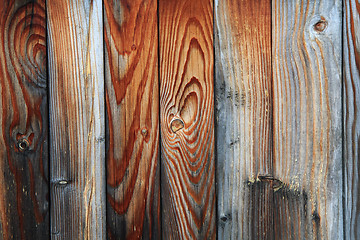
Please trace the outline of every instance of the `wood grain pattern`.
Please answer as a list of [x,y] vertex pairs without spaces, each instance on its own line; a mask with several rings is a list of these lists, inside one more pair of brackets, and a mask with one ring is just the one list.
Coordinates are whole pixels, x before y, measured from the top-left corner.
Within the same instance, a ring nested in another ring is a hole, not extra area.
[[47,139],[48,123],[46,57],[46,34],[45,1],[8,0],[10,1],[0,1],[0,102],[1,109],[0,118],[0,239],[49,239],[49,234],[48,148]]
[[160,85],[160,105],[162,177],[162,233],[164,239],[216,239],[215,221],[216,215],[214,141],[214,109],[213,99],[214,95],[213,78],[213,3],[209,0],[201,0],[197,1],[189,0],[180,1],[172,0],[159,0]]
[[343,38],[343,42],[344,82],[344,161],[345,165],[344,172],[345,198],[345,239],[360,239],[360,192],[359,173],[360,165],[360,119],[358,115],[360,108],[360,35],[360,2],[357,0],[344,1]]
[[105,8],[105,38],[106,48],[105,57],[107,127],[108,131],[106,135],[107,145],[107,169],[108,203],[107,220],[108,235],[110,239],[160,239],[160,168],[158,163],[159,153],[159,98],[158,75],[158,52],[157,7],[157,1],[151,0],[127,0],[118,1],[108,0],[104,2]]
[[289,1],[281,0],[275,0],[272,5],[273,27],[273,81],[274,153],[274,176],[282,182],[282,186],[275,196],[275,239],[343,239],[342,170],[342,95],[341,90],[342,86],[341,65],[342,56],[341,49],[341,30],[342,24],[341,13],[342,5],[340,0],[327,1],[313,0],[306,1],[294,0]]
[[102,0],[80,1],[75,0],[57,1],[47,1],[48,33],[48,52],[50,92],[50,143],[51,207],[51,239],[105,239],[106,196],[105,167],[105,118],[104,95],[104,80],[103,29]]
[[273,190],[271,186],[271,181],[262,181],[261,176],[272,176],[271,133],[271,80],[272,76],[271,61],[271,1],[249,0],[232,0],[220,1],[216,0],[215,5],[215,29],[216,87],[215,91],[216,119],[217,172],[218,200],[218,231],[219,239],[271,239],[273,235],[273,204]]

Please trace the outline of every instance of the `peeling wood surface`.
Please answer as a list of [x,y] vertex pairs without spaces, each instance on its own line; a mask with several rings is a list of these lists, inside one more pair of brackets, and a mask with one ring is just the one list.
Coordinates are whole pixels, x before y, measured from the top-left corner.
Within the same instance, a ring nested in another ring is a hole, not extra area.
[[216,114],[217,177],[218,209],[218,231],[219,239],[271,239],[273,235],[273,217],[272,212],[273,190],[268,182],[260,182],[258,175],[272,175],[271,137],[271,51],[271,1],[249,0],[227,0],[225,1],[215,1],[215,53],[216,85],[215,92]]
[[47,99],[46,34],[45,1],[10,0],[0,2],[0,104],[1,108],[0,119],[0,239],[29,239],[29,235],[36,239],[49,239],[49,223],[48,160],[48,108]]
[[360,185],[359,181],[360,155],[360,119],[358,115],[360,111],[360,2],[357,0],[344,1],[343,37],[343,41],[344,83],[344,120],[344,160],[345,166],[344,170],[345,212],[345,235],[346,239],[360,239]]
[[159,99],[158,76],[158,52],[157,7],[157,1],[147,0],[125,1],[118,1],[106,0],[104,4],[105,24],[104,36],[106,47],[105,57],[107,128],[106,138],[107,146],[107,232],[110,239],[160,239],[160,184],[159,179],[160,175],[159,156]]
[[182,1],[170,0],[159,0],[159,14],[160,98],[161,156],[162,174],[161,178],[162,214],[162,236],[166,239],[216,239],[215,219],[216,215],[215,178],[213,100],[214,96],[213,75],[213,3],[209,0],[201,0],[197,1],[189,0]]
[[283,182],[287,187],[276,193],[275,200],[275,239],[343,239],[343,214],[342,189],[343,185],[342,164],[342,77],[341,72],[342,60],[341,41],[342,13],[342,0],[328,1],[275,0],[272,5],[273,27],[272,33],[273,43],[273,69],[274,165],[274,176]]
[[68,0],[64,1],[47,1],[47,25],[48,47],[50,122],[50,150],[51,200],[51,239],[105,239],[105,212],[106,208],[105,189],[105,132],[104,81],[102,5],[101,0],[83,1]]

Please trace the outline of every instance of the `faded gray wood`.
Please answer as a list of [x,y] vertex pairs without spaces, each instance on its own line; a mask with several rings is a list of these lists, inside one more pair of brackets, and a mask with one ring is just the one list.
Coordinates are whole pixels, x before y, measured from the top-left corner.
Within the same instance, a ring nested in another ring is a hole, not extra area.
[[105,193],[106,189],[105,174],[104,136],[105,132],[104,95],[103,27],[102,0],[83,1],[69,0],[64,1],[48,0],[47,4],[48,30],[48,53],[50,104],[50,143],[51,211],[51,239],[105,239],[105,214],[106,204]]
[[343,42],[344,82],[344,159],[345,169],[344,173],[345,199],[345,235],[346,239],[360,239],[360,186],[359,182],[360,154],[360,119],[358,115],[360,111],[360,24],[360,2],[357,0],[349,0],[344,1],[343,38]]
[[272,5],[273,27],[272,35],[273,41],[273,71],[274,163],[274,176],[282,182],[281,188],[274,193],[274,209],[275,239],[343,239],[343,231],[342,172],[342,82],[341,69],[342,53],[341,49],[342,1],[338,0],[329,1],[312,0],[308,1],[292,0],[275,0]]
[[215,90],[217,164],[218,232],[219,239],[271,239],[273,235],[273,201],[271,139],[271,26],[271,1],[249,0],[226,0],[224,1],[215,1],[215,67],[216,71]]

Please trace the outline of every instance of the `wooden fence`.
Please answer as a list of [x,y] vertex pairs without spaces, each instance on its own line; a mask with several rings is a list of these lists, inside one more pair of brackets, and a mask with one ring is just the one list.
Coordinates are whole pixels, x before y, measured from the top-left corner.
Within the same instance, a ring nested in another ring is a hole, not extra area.
[[86,0],[0,0],[0,239],[301,239],[360,239],[360,187],[359,183],[360,141],[360,0]]

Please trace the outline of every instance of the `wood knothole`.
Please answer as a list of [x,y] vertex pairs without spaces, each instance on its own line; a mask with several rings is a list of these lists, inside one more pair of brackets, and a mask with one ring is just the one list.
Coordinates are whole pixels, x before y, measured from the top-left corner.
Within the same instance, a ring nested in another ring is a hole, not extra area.
[[30,145],[29,141],[26,139],[20,139],[17,144],[17,146],[20,152],[24,152],[28,150]]
[[323,32],[326,28],[328,24],[328,22],[324,19],[326,18],[322,17],[321,18],[318,22],[314,24],[314,30],[317,32]]

